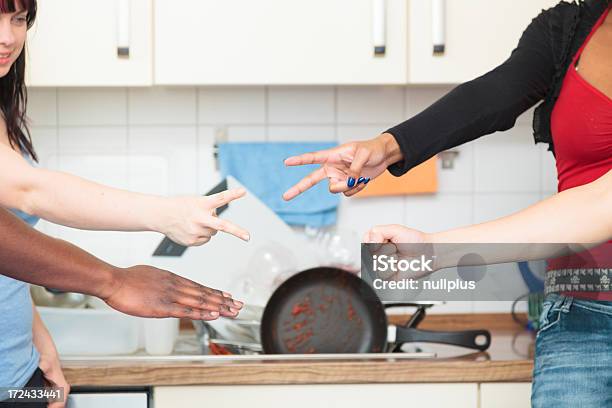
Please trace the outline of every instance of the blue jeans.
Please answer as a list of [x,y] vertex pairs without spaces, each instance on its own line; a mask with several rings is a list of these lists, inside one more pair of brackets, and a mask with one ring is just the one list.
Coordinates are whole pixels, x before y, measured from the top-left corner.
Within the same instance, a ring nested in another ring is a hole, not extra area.
[[592,408],[612,408],[612,302],[582,300],[552,293],[545,298],[542,314],[540,318],[540,329],[537,335],[531,402],[533,408],[553,407],[558,408],[570,407],[575,408],[585,407]]

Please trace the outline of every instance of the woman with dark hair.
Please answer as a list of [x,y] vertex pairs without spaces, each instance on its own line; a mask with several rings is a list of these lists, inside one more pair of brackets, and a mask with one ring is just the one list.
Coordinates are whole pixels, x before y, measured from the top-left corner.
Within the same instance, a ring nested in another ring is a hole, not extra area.
[[[522,212],[493,222],[438,234],[434,238],[459,242],[487,239],[497,242],[512,242],[522,235],[525,242],[556,242],[560,239],[601,240],[610,238],[610,190],[612,183],[612,18],[610,0],[583,0],[576,2],[562,2],[537,16],[523,33],[517,47],[503,64],[480,77],[459,86],[419,114],[371,140],[348,143],[333,149],[305,154],[287,159],[286,165],[321,164],[319,168],[286,192],[284,198],[289,200],[321,181],[328,179],[330,192],[352,196],[367,187],[367,182],[387,170],[398,177],[435,154],[488,134],[512,128],[518,116],[541,101],[534,114],[534,141],[548,143],[556,158],[559,195]],[[541,319],[544,324],[537,337],[532,399],[533,407],[611,407],[612,401],[612,265],[609,243],[602,247],[602,262],[597,269],[601,277],[601,285],[578,285],[580,291],[560,292],[556,289],[547,294]],[[400,226],[375,227],[365,238],[375,242],[417,242],[432,237]],[[579,280],[579,268],[565,268]],[[584,226],[577,220],[588,220],[592,225]],[[570,227],[560,231],[559,226],[570,223]],[[557,263],[557,259],[549,261],[549,268]]]
[[[248,232],[228,221],[216,217],[215,209],[243,196],[246,192],[242,189],[229,190],[212,196],[163,197],[134,193],[108,187],[66,174],[37,168],[28,163],[36,161],[36,154],[29,135],[26,117],[27,92],[24,84],[26,35],[36,16],[36,0],[0,0],[0,107],[2,115],[0,122],[0,206],[11,208],[24,220],[33,226],[40,217],[56,223],[81,229],[131,231],[156,231],[183,245],[201,245],[207,242],[220,230],[249,241]],[[39,366],[47,382],[67,387],[53,342],[31,302],[28,287],[25,283],[0,275],[0,387],[21,387],[27,384]],[[229,294],[212,289],[198,297],[181,315],[195,319],[212,320],[220,316],[235,317],[242,306],[241,302],[232,300]],[[53,407],[62,407],[64,403],[53,403]],[[7,396],[0,394],[0,401]],[[186,299],[190,293],[184,293]]]

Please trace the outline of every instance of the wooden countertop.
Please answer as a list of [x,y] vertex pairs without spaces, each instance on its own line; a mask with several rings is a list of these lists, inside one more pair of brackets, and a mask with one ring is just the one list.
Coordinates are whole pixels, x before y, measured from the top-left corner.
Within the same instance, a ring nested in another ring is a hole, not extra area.
[[[463,315],[429,315],[418,328],[434,330],[489,329],[492,335],[492,346],[485,352],[467,352],[463,349],[451,346],[422,344],[423,351],[435,351],[439,357],[431,359],[407,360],[382,359],[378,360],[306,361],[268,361],[260,360],[238,361],[142,361],[101,360],[93,361],[84,360],[63,362],[64,372],[69,383],[74,386],[148,386],[173,385],[291,384],[398,383],[439,382],[530,382],[534,365],[532,360],[534,339],[532,334],[523,330],[506,314],[467,314]],[[396,322],[403,319],[398,317],[389,320]]]

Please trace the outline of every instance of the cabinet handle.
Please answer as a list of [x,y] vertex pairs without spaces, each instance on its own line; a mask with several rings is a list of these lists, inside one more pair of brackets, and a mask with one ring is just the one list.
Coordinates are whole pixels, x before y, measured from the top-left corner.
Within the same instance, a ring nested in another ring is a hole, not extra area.
[[446,0],[432,0],[432,29],[433,51],[433,55],[441,55],[445,53],[446,21]]
[[123,58],[129,58],[130,52],[130,0],[116,0],[117,10],[117,56]]
[[373,34],[374,56],[384,56],[386,52],[386,0],[373,0]]

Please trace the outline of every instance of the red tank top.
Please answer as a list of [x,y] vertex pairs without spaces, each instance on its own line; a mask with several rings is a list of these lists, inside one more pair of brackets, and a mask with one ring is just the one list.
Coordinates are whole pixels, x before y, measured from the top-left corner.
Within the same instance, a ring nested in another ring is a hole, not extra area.
[[[592,36],[603,23],[610,11],[609,7],[594,26],[591,32],[574,57],[565,77],[559,96],[551,116],[551,128],[555,149],[559,192],[575,187],[590,183],[605,174],[612,169],[612,99],[583,78],[576,68],[576,64]],[[612,255],[608,244],[590,251],[595,258],[598,267],[612,267]],[[577,297],[598,300],[612,300],[612,292],[563,292],[565,294]],[[549,269],[557,269],[560,260],[549,260]],[[564,263],[566,269],[568,264],[566,259]]]

